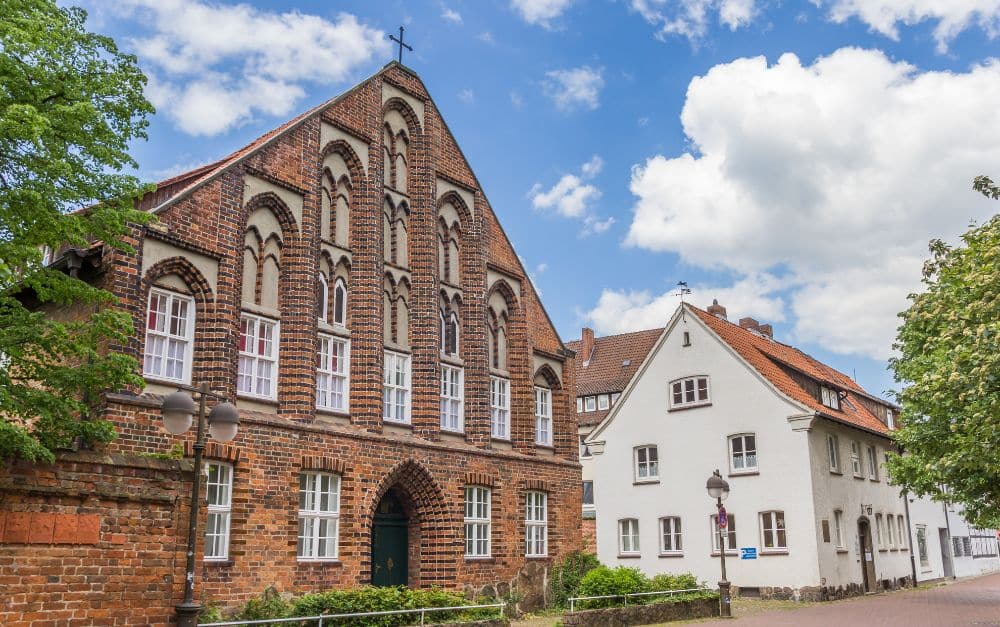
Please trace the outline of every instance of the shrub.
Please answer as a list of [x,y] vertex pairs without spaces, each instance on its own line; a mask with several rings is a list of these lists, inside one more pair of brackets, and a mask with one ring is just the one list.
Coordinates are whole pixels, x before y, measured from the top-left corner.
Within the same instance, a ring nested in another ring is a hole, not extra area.
[[233,616],[234,620],[256,620],[278,618],[283,618],[290,615],[291,605],[283,599],[274,587],[269,587],[259,597],[251,599]]
[[689,589],[698,588],[699,584],[695,576],[691,573],[669,574],[664,572],[653,577],[650,581],[650,591],[684,590]]
[[[581,581],[578,591],[578,596],[592,596],[621,595],[649,591],[650,580],[638,569],[621,566],[611,569],[605,566],[599,566],[585,575]],[[623,604],[623,598],[615,598],[590,600],[581,603],[581,607],[590,608],[615,607]]]
[[558,607],[567,607],[569,598],[578,595],[578,589],[581,581],[586,574],[598,567],[600,563],[595,555],[578,551],[568,554],[562,562],[553,569],[550,581],[550,588],[552,596],[552,603]]

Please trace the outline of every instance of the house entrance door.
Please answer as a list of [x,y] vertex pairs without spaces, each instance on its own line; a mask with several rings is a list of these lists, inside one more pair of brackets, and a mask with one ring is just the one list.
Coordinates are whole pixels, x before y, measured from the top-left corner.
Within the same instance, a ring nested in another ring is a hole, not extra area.
[[371,540],[372,578],[372,586],[406,586],[408,582],[408,557],[409,521],[398,499],[391,491],[385,495],[377,508],[373,523]]
[[874,555],[872,547],[872,541],[869,521],[865,518],[858,520],[858,533],[863,579],[863,584],[865,592],[875,592],[875,578]]

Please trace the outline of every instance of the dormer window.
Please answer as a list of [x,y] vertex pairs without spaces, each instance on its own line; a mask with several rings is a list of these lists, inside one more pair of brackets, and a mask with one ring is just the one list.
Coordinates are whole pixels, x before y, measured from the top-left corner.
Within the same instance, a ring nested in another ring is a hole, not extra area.
[[609,404],[609,399],[608,395],[604,394],[597,397],[598,409],[602,411],[609,409],[610,405]]
[[841,409],[839,392],[831,388],[824,386],[820,386],[821,398],[822,405],[835,410],[839,410]]
[[585,397],[585,411],[591,412],[596,410],[596,397],[592,396]]

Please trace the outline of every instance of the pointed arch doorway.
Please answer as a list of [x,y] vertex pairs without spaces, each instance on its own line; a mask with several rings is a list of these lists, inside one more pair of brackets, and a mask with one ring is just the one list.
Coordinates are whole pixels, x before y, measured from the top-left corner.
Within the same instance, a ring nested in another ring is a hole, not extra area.
[[373,520],[371,538],[371,554],[372,558],[371,583],[375,586],[408,586],[410,520],[399,494],[396,490],[390,490],[383,496],[378,505]]

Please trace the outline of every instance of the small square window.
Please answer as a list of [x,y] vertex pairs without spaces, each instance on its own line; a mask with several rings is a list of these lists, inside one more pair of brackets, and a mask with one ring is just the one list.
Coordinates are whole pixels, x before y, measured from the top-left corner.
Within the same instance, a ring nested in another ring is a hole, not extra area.
[[671,382],[670,386],[671,392],[671,408],[679,408],[702,405],[710,403],[709,384],[708,377],[702,376],[676,380]]
[[820,386],[821,398],[822,404],[829,408],[836,410],[840,410],[841,406],[840,403],[840,396],[839,392],[831,388],[824,386]]
[[597,408],[602,411],[609,409],[609,395],[604,394],[597,397]]
[[635,482],[644,482],[657,481],[659,477],[658,472],[658,452],[656,445],[640,446],[635,449]]
[[591,412],[596,410],[596,397],[592,396],[585,397],[585,411]]
[[576,409],[577,413],[582,413],[583,411],[583,398],[578,397],[576,400]]
[[619,521],[619,554],[638,554],[640,550],[639,545],[639,528],[637,519],[624,519]]

